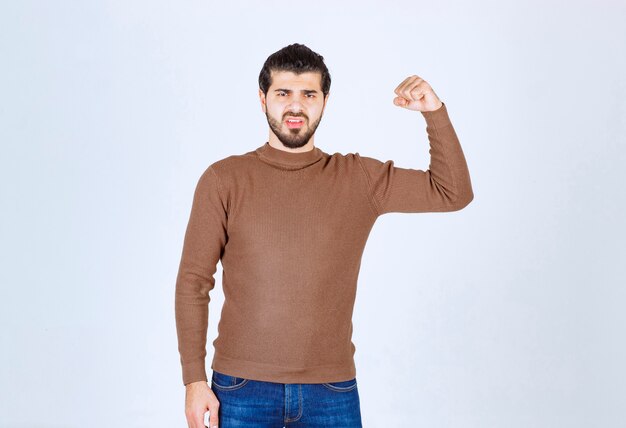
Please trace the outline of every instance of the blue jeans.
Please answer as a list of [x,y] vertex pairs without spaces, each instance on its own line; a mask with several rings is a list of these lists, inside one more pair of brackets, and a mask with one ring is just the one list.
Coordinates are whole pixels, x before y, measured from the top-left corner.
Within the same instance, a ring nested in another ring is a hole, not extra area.
[[356,378],[347,381],[311,384],[284,384],[236,377],[212,370],[211,388],[219,401],[219,428],[239,427],[260,428],[322,427],[347,428],[362,428],[360,404]]

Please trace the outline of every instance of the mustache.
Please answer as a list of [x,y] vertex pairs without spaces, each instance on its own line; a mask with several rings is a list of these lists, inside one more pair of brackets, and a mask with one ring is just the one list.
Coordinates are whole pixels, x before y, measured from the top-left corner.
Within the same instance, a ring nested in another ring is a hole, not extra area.
[[287,116],[298,117],[306,118],[306,115],[302,114],[292,113],[286,113],[284,116],[285,119]]

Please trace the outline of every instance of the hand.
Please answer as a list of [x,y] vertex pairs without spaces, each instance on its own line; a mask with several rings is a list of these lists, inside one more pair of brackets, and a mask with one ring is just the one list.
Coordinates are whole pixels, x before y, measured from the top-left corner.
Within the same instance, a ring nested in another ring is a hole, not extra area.
[[406,78],[394,91],[398,95],[393,101],[395,105],[406,108],[410,110],[423,112],[436,110],[442,106],[442,103],[429,84],[419,76],[413,75]]
[[209,387],[207,381],[200,381],[190,383],[186,385],[186,397],[185,412],[189,428],[205,428],[204,419],[204,415],[208,409],[210,413],[209,424],[210,428],[218,427],[218,420],[219,402],[217,398]]

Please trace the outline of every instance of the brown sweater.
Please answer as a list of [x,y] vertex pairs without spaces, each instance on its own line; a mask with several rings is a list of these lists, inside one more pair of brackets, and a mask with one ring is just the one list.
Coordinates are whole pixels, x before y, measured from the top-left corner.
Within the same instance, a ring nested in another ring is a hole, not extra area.
[[213,343],[215,350],[211,368],[237,377],[284,383],[316,383],[348,380],[356,376],[354,360],[355,347],[352,341],[352,317],[361,258],[370,231],[378,216],[392,212],[439,212],[460,210],[471,202],[473,195],[466,160],[444,104],[439,110],[423,113],[430,145],[430,163],[428,171],[396,167],[391,160],[384,162],[354,153],[329,155],[317,147],[308,152],[294,153],[278,150],[267,143],[250,152],[230,156],[210,164],[198,180],[185,237],[175,290],[175,314],[183,382],[207,381],[205,366],[209,292],[215,285],[214,275],[218,261],[222,263],[222,285],[225,298],[218,327],[218,336]]

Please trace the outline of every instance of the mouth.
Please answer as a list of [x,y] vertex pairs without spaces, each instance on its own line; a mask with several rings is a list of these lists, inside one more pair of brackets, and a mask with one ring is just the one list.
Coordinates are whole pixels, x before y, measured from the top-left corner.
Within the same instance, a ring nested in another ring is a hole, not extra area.
[[300,118],[288,117],[284,122],[288,128],[293,129],[297,128],[301,128],[304,124],[304,119]]

